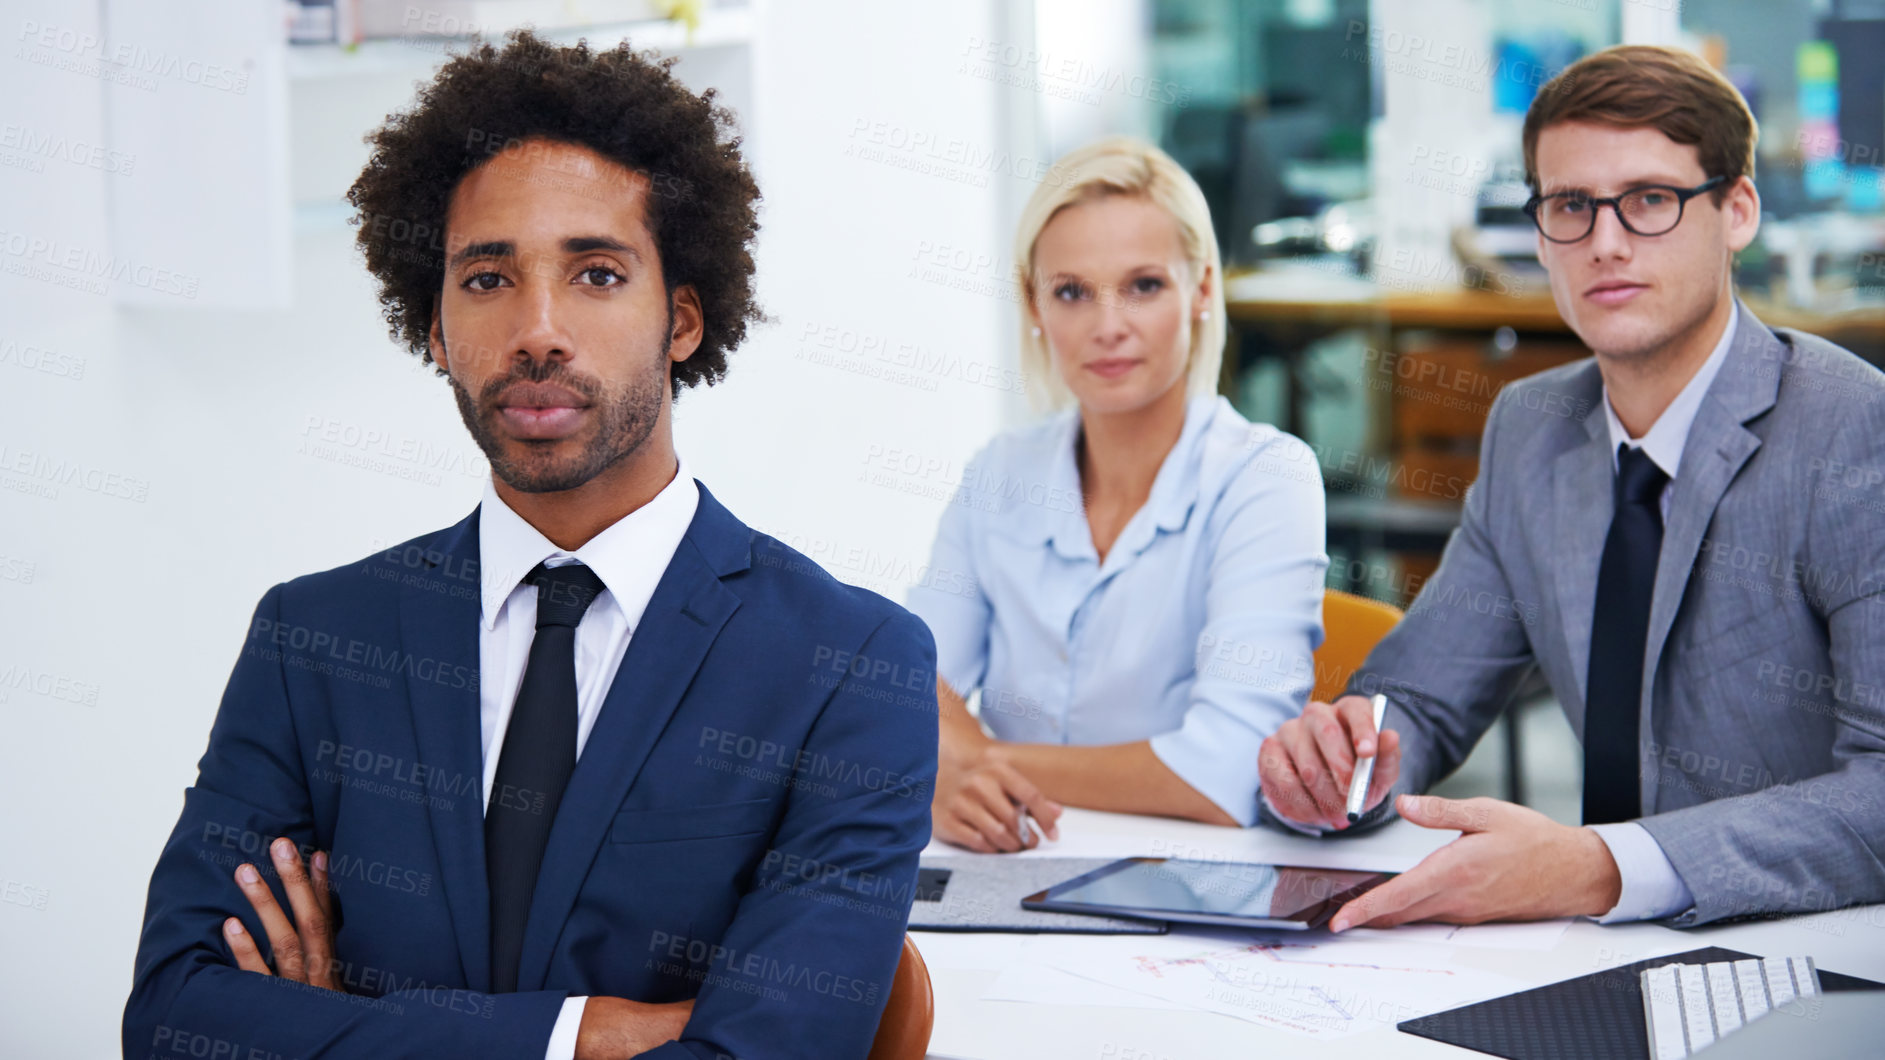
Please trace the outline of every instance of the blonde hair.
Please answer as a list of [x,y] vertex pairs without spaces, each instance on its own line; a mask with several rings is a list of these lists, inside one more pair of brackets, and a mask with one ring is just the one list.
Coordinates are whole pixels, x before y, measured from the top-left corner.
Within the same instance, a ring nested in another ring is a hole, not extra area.
[[1224,284],[1221,257],[1204,195],[1192,177],[1162,149],[1132,136],[1110,136],[1074,150],[1054,163],[1022,209],[1015,244],[1016,279],[1024,301],[1020,324],[1021,362],[1035,405],[1058,409],[1072,402],[1073,395],[1053,367],[1044,336],[1034,335],[1030,310],[1034,302],[1034,249],[1040,233],[1060,210],[1079,203],[1114,195],[1141,197],[1164,209],[1173,219],[1194,280],[1201,280],[1208,267],[1213,280],[1207,301],[1208,317],[1193,323],[1187,361],[1186,389],[1193,394],[1216,394],[1226,335]]

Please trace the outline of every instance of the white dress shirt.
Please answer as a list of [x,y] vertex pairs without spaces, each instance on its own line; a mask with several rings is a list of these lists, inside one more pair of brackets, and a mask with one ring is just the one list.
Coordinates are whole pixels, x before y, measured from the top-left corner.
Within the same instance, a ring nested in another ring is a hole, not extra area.
[[[616,521],[573,552],[561,550],[500,499],[490,478],[486,480],[479,518],[481,589],[480,670],[480,727],[483,756],[483,789],[487,808],[506,730],[535,635],[537,587],[521,581],[540,562],[552,567],[578,562],[588,565],[607,587],[593,600],[576,629],[575,652],[578,706],[577,751],[579,757],[636,627],[695,514],[700,493],[683,461],[671,482],[646,504]],[[546,1050],[545,1060],[573,1060],[586,997],[570,997],[565,1000]]]
[[[1692,894],[1654,838],[1638,823],[1632,821],[1590,826],[1604,841],[1618,867],[1621,882],[1620,897],[1613,909],[1595,920],[1601,923],[1660,918],[1680,913],[1694,904]],[[1607,387],[1602,402],[1609,429],[1614,476],[1617,467],[1616,448],[1623,443],[1642,450],[1674,482],[1687,436],[1700,406],[1733,341],[1737,325],[1737,314],[1730,314],[1725,331],[1706,361],[1641,439],[1631,439],[1609,403]],[[1265,794],[1262,799],[1272,818],[1294,830],[1311,835],[1322,835],[1325,829],[1296,822],[1277,810]],[[1661,512],[1666,525],[1672,493],[1667,484],[1659,498]]]
[[[1621,888],[1618,903],[1597,921],[1602,923],[1668,917],[1694,905],[1692,894],[1651,834],[1635,821],[1590,826],[1605,842],[1619,869]],[[1687,435],[1711,384],[1718,373],[1736,333],[1738,313],[1731,313],[1721,338],[1702,366],[1641,438],[1631,438],[1611,407],[1606,386],[1602,403],[1610,437],[1613,475],[1617,465],[1616,452],[1619,444],[1641,449],[1669,478],[1659,497],[1660,510],[1665,526]]]

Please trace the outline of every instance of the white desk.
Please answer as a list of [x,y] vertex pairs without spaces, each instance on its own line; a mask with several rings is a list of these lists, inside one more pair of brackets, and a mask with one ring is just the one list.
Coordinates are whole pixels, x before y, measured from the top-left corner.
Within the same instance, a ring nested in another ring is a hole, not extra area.
[[[1286,1058],[1470,1057],[1482,1055],[1392,1030],[1313,1040],[1215,1013],[989,1001],[980,997],[1026,936],[917,932],[914,936],[929,964],[936,997],[936,1024],[930,1047],[931,1057],[967,1060],[1220,1060],[1245,1057]],[[1885,904],[1808,916],[1678,931],[1648,922],[1605,926],[1576,920],[1552,951],[1461,951],[1465,961],[1538,986],[1657,955],[1716,945],[1763,955],[1811,954],[1822,969],[1885,981]],[[1060,822],[1061,841],[1025,853],[987,857],[1100,857],[1159,856],[1287,863],[1388,871],[1403,871],[1458,833],[1426,831],[1399,820],[1367,836],[1324,840],[1281,834],[1268,828],[1230,829],[1178,821],[1068,809]],[[973,856],[935,842],[929,855]],[[1130,947],[1132,935],[1105,941]]]

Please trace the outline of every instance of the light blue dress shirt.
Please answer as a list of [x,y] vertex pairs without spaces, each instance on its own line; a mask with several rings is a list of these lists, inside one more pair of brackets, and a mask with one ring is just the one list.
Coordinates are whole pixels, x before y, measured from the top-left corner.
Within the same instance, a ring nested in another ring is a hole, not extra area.
[[1319,460],[1305,443],[1268,425],[1252,425],[1221,396],[1190,397],[1181,436],[1163,462],[1144,506],[1132,516],[1101,563],[1085,515],[1074,449],[1080,420],[1074,407],[1040,424],[999,435],[974,458],[942,518],[931,563],[908,597],[908,608],[928,623],[936,639],[939,675],[965,697],[980,690],[980,718],[1000,740],[1064,745],[1106,745],[1147,740],[1164,765],[1246,827],[1258,814],[1257,752],[1263,739],[1301,711],[1314,682],[1313,650],[1322,642],[1321,606],[1326,568],[1324,502]]

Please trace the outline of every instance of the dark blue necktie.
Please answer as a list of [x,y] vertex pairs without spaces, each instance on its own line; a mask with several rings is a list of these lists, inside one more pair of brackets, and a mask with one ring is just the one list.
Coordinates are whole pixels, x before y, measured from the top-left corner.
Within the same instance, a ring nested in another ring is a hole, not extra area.
[[552,568],[539,564],[524,578],[538,587],[536,628],[517,699],[508,722],[485,817],[487,875],[490,893],[492,992],[515,992],[525,927],[549,832],[577,757],[577,690],[574,651],[576,626],[604,585],[591,569],[577,562]]
[[1651,602],[1663,532],[1660,510],[1661,492],[1670,479],[1642,449],[1619,445],[1613,517],[1603,549],[1593,616],[1583,734],[1584,756],[1583,824],[1596,824],[1631,820],[1640,816],[1640,751],[1638,738],[1642,684]]

